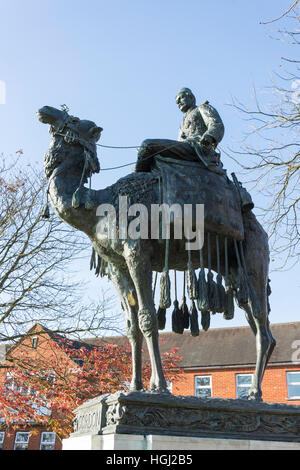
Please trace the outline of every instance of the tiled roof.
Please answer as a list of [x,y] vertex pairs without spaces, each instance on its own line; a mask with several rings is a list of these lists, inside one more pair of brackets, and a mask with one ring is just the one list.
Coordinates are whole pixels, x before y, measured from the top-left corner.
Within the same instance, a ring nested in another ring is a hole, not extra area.
[[[188,330],[181,335],[170,332],[160,332],[160,338],[164,340],[160,342],[160,349],[162,353],[174,347],[178,347],[178,354],[182,357],[181,366],[187,368],[199,368],[233,366],[254,365],[256,361],[255,337],[250,327],[235,327],[231,328],[223,328],[211,329],[207,331],[200,331],[199,336],[193,338]],[[269,364],[292,363],[292,356],[295,351],[296,341],[300,341],[300,322],[286,323],[274,324],[270,327],[277,344],[270,359]],[[112,336],[112,337],[85,339],[84,342],[89,344],[104,343],[111,343],[121,345],[128,344],[128,339],[124,336]]]

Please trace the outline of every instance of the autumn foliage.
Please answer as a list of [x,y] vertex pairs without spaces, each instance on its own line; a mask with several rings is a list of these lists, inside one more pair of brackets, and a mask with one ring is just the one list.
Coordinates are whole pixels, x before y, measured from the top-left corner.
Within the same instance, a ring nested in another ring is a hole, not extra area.
[[[129,345],[104,344],[92,345],[71,341],[59,335],[59,341],[50,341],[39,336],[40,345],[38,349],[33,351],[25,343],[17,348],[11,355],[7,363],[5,379],[0,387],[0,401],[1,415],[6,421],[7,427],[24,426],[41,425],[63,437],[68,436],[72,430],[73,410],[85,401],[101,394],[112,393],[122,390],[127,390],[131,377],[131,350]],[[177,347],[169,352],[162,354],[162,358],[166,379],[172,383],[178,373],[179,362],[181,358],[177,353]],[[149,384],[151,370],[149,358],[146,351],[143,369],[144,385],[146,389]]]

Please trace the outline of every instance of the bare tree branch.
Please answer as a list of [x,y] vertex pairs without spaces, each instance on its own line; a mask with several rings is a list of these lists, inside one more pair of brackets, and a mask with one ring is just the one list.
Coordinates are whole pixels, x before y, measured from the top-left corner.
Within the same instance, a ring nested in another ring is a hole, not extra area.
[[85,282],[72,280],[72,264],[85,254],[90,242],[82,235],[62,222],[53,214],[47,221],[40,216],[44,204],[46,184],[42,176],[32,168],[22,172],[17,169],[19,165],[6,167],[3,158],[0,162],[0,325],[0,342],[17,341],[34,323],[40,323],[57,332],[69,334],[93,333],[98,336],[103,330],[120,332],[119,323],[119,314],[111,314],[115,300],[105,292],[97,301],[86,301],[84,294]]

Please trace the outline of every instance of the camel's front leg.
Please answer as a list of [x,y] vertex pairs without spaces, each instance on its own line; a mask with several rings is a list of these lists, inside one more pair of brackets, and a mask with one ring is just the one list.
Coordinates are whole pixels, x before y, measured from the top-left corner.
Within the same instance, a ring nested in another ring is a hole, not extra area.
[[151,362],[152,373],[150,381],[150,391],[168,392],[167,385],[164,375],[159,348],[158,335],[158,330],[156,314],[152,293],[152,269],[149,257],[146,252],[142,253],[142,250],[137,254],[136,250],[128,248],[125,253],[125,257],[131,277],[134,283],[137,295],[139,308],[138,313],[139,326],[146,340]]
[[127,266],[121,267],[117,267],[110,264],[110,278],[113,282],[118,292],[121,299],[122,305],[126,314],[126,333],[131,346],[132,354],[132,378],[130,386],[130,390],[134,391],[143,389],[142,374],[142,348],[143,336],[139,327],[138,320],[137,305],[134,305],[136,297],[135,288],[128,271]]

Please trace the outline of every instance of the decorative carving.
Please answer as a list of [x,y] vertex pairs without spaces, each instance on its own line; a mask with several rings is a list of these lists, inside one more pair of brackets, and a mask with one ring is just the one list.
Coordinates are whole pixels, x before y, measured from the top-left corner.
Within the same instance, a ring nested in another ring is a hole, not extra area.
[[217,437],[226,437],[258,439],[300,441],[300,406],[254,403],[249,408],[247,400],[203,399],[192,397],[169,397],[161,395],[154,399],[147,394],[125,394],[121,393],[110,396],[106,401],[108,408],[106,415],[106,426],[101,432],[126,432],[150,434],[161,434],[195,436],[207,435]]

